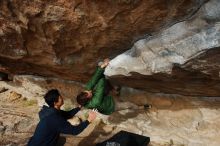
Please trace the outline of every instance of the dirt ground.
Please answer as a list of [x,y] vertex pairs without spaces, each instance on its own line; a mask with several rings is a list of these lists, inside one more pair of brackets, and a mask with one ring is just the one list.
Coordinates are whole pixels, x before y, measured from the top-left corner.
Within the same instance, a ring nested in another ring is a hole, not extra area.
[[[90,124],[88,128],[80,134],[76,136],[66,135],[61,135],[61,137],[59,145],[72,146],[92,146],[109,138],[121,130],[123,130],[150,137],[151,139],[150,146],[208,146],[206,145],[216,146],[220,146],[219,134],[220,136],[220,98],[216,97],[185,97],[177,95],[173,95],[151,94],[146,97],[148,102],[152,104],[153,108],[149,110],[126,109],[117,111],[109,116],[98,114],[97,120],[91,124]],[[43,103],[42,98],[37,99],[33,98],[29,98],[26,96],[42,96],[35,89],[36,93],[30,92],[25,88],[23,87],[1,81],[0,86],[0,146],[21,146],[25,145],[34,132],[36,125],[39,121],[38,116],[38,112],[41,108],[39,102]],[[70,122],[75,124],[78,122],[78,118],[83,118],[83,117],[87,111],[86,109],[79,112]],[[141,95],[137,96],[136,98],[127,96],[122,100],[130,100],[132,103],[132,99],[137,102],[141,102]],[[66,105],[74,107],[74,104],[69,104],[70,100],[65,100]],[[126,103],[121,105],[126,106]]]

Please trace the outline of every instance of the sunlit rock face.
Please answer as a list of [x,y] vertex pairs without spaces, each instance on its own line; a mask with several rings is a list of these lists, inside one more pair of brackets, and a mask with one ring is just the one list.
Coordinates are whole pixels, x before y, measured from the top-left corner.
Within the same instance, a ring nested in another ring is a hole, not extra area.
[[[110,64],[105,73],[108,76],[112,76],[112,78],[117,78],[118,83],[142,89],[146,89],[149,91],[156,92],[177,93],[189,95],[195,95],[218,96],[220,95],[220,82],[219,78],[220,64],[219,54],[220,38],[220,4],[219,0],[211,0],[203,5],[196,14],[187,20],[176,24],[159,32],[147,37],[146,39],[142,39],[135,43],[131,49],[113,59]],[[120,77],[116,75],[123,75],[129,77]]]
[[107,69],[106,74],[119,84],[155,92],[159,92],[196,95],[220,96],[219,83],[219,37],[220,4],[218,0],[178,0],[180,1],[152,0],[147,1],[141,0],[108,0],[104,1],[78,0],[53,0],[47,1],[41,0],[25,1],[17,0],[0,1],[0,71],[12,74],[34,74],[83,82],[87,81],[93,72],[97,63],[102,59],[106,57],[114,58]]
[[146,1],[142,0],[100,0],[96,1],[86,0],[51,0],[47,1],[43,0],[13,0],[9,1],[3,0],[0,4],[0,71],[16,74],[36,74],[46,76],[51,76],[78,81],[86,81],[93,71],[98,61],[106,57],[114,57],[127,50],[131,47],[133,43],[146,35],[157,32],[163,28],[167,28],[175,23],[188,19],[205,3],[205,0],[181,0],[177,1],[173,0],[168,1],[164,0],[150,0]]

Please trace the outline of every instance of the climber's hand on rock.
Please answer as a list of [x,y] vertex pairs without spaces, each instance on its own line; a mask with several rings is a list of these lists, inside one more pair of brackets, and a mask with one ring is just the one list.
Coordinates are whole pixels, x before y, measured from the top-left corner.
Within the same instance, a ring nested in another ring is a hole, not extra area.
[[106,58],[105,60],[104,58],[103,64],[102,62],[101,68],[105,68],[107,65],[108,67],[108,65],[110,61],[110,59]]

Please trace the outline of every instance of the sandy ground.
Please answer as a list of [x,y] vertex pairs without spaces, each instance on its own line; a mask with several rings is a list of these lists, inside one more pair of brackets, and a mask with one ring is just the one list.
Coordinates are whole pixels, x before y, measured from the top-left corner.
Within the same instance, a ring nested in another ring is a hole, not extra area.
[[[92,146],[99,142],[106,140],[119,131],[123,130],[150,137],[151,139],[150,146],[220,146],[220,141],[219,137],[220,133],[220,98],[216,97],[185,97],[177,95],[172,95],[152,94],[146,98],[153,106],[153,108],[149,110],[141,110],[127,109],[118,111],[109,116],[106,116],[99,114],[96,121],[89,125],[89,127],[78,136],[64,135],[61,136],[60,145],[71,146]],[[0,81],[0,88],[0,145],[17,146],[26,145],[27,141],[32,135],[39,120],[38,117],[38,112],[42,103],[42,97],[35,99],[36,95],[43,96],[38,92],[42,90],[37,90],[29,92],[26,88],[11,83],[7,83]],[[78,113],[76,117],[69,121],[76,124],[78,121],[78,117],[83,119],[87,110],[83,110]],[[70,106],[74,107],[74,104],[69,104],[69,100],[64,101]],[[123,101],[120,105],[126,106]],[[137,94],[136,102],[139,98]],[[31,98],[26,96],[33,96]]]

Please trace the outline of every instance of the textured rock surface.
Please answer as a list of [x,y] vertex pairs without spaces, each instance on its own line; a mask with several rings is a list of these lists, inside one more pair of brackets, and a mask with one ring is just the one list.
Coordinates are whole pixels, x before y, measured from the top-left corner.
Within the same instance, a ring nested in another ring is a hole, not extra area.
[[0,61],[0,70],[17,74],[38,74],[48,76],[54,76],[66,79],[81,81],[86,81],[88,76],[93,71],[97,61],[106,57],[116,56],[129,48],[133,42],[144,36],[180,21],[184,20],[193,15],[204,2],[204,0],[173,0],[169,1],[161,0],[151,0],[147,1],[141,0],[111,0],[103,1],[77,0],[73,1],[69,0],[52,0],[48,1],[40,0],[35,0],[31,1],[27,0],[13,0],[11,1],[0,1]]
[[[92,73],[97,62],[106,57],[113,57],[132,47],[132,49],[114,59],[106,72],[107,75],[132,75],[130,76],[112,76],[112,81],[124,85],[156,92],[176,93],[190,95],[220,96],[219,68],[220,62],[219,56],[220,4],[219,0],[128,0],[98,0],[94,1],[88,0],[31,0],[10,0],[6,1],[2,0],[0,4],[0,71],[15,74],[35,74],[52,77],[47,78],[28,76],[14,76],[14,82],[0,82],[0,145],[25,145],[32,134],[39,119],[37,115],[39,108],[44,102],[42,97],[48,89],[58,88],[65,98],[65,104],[62,108],[67,110],[75,106],[75,95],[82,90],[83,85],[73,81],[85,82]],[[123,87],[118,105],[127,109],[117,111],[110,116],[98,115],[98,120],[92,124],[88,129],[78,136],[63,136],[66,141],[66,146],[72,145],[89,146],[108,138],[121,129],[151,137],[151,146],[187,146],[205,145],[219,146],[220,117],[219,113],[220,101],[219,97],[197,97],[174,95],[154,94]],[[129,109],[130,103],[138,105],[150,103],[154,106],[150,111],[145,111]],[[0,74],[0,80],[4,80],[9,76]],[[76,116],[83,118],[87,110]],[[69,80],[52,78],[56,77]]]
[[139,41],[135,43],[132,49],[118,56],[112,60],[106,71],[106,75],[110,76],[119,75],[131,76],[127,77],[116,78],[118,82],[127,86],[131,86],[142,89],[147,89],[148,91],[157,92],[178,93],[182,94],[195,95],[218,96],[220,95],[220,82],[219,78],[220,62],[219,56],[220,36],[220,4],[218,0],[211,0],[202,6],[198,12],[190,19],[176,24],[171,27],[160,32],[151,37]]
[[[123,88],[120,97],[122,101],[120,104],[124,101],[134,102],[138,105],[145,103],[151,103],[154,107],[148,111],[128,109],[122,110],[115,112],[110,116],[106,116],[99,114],[97,120],[88,127],[84,132],[77,136],[63,135],[60,143],[65,142],[65,146],[94,146],[96,143],[107,139],[120,130],[124,130],[151,137],[151,142],[150,146],[198,146],[205,146],[209,145],[214,146],[219,146],[220,142],[219,138],[220,132],[220,98],[212,97],[195,97],[175,95],[153,94],[128,88]],[[22,81],[22,86],[9,82],[11,83],[0,82],[0,89],[5,88],[9,89],[0,93],[0,145],[24,146],[32,135],[38,122],[38,111],[40,110],[35,98],[42,99],[43,91],[48,89],[39,86],[36,82],[42,82],[44,79],[25,77],[24,76],[19,80]],[[62,85],[62,81],[58,84],[56,80],[51,81],[51,78],[46,86],[52,86],[53,81],[57,85]],[[87,111],[85,110],[80,113],[76,116],[82,117]],[[61,90],[67,89],[71,85],[67,85],[65,89],[63,85]],[[65,98],[65,104],[74,100],[68,100]],[[70,103],[71,107],[74,107],[74,103]],[[73,86],[76,84],[72,83],[70,84]]]

